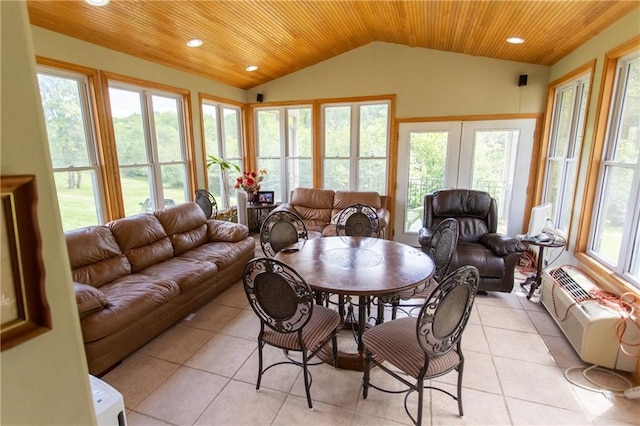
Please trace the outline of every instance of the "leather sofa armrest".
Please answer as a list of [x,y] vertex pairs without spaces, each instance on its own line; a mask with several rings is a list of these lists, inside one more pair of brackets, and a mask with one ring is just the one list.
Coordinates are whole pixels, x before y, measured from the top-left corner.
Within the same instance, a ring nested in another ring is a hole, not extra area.
[[73,282],[74,289],[78,311],[81,319],[91,314],[104,308],[107,303],[107,299],[103,292],[92,286],[85,284]]
[[525,252],[526,248],[522,242],[514,238],[496,233],[490,233],[483,235],[480,239],[480,243],[494,252],[497,256],[505,256],[511,253]]
[[377,209],[376,213],[380,221],[380,226],[383,230],[388,226],[390,217],[390,214],[388,210],[384,208],[379,208],[381,209]]
[[246,239],[249,235],[249,228],[245,225],[237,223],[212,219],[208,219],[207,222],[207,233],[209,242],[237,242]]
[[430,244],[431,239],[433,235],[433,233],[431,229],[424,227],[419,230],[418,236],[418,240],[419,244],[423,247],[428,247]]

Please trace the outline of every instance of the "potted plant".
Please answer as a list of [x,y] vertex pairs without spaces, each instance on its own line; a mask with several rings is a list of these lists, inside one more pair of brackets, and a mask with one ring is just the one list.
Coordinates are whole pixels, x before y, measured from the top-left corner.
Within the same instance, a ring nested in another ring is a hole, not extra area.
[[208,169],[215,165],[219,165],[223,184],[222,198],[223,196],[223,202],[225,206],[230,206],[229,192],[228,177],[228,172],[232,169],[240,173],[240,168],[238,165],[212,155],[208,155],[207,158],[206,168]]

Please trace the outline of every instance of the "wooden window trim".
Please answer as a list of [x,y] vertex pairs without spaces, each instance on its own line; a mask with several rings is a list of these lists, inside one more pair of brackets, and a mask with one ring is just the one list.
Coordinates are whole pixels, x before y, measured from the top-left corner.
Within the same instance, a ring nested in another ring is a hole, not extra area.
[[[542,203],[542,192],[544,187],[550,138],[550,133],[552,125],[553,113],[555,98],[557,89],[567,83],[589,72],[590,76],[588,95],[585,107],[585,115],[582,125],[582,132],[583,138],[576,164],[576,184],[573,191],[572,200],[576,200],[578,186],[577,178],[582,165],[582,154],[585,143],[584,137],[589,114],[590,103],[595,71],[596,60],[594,59],[559,78],[550,83],[548,87],[546,111],[539,151],[539,164],[535,178],[535,189],[532,206]],[[569,225],[567,231],[567,235],[571,235],[571,231],[574,221],[572,215],[569,220]],[[529,218],[526,218],[528,223]]]
[[[627,292],[631,292],[640,295],[640,290],[605,266],[587,254],[589,236],[592,219],[594,214],[593,210],[595,201],[601,162],[604,154],[605,140],[611,107],[617,65],[620,58],[640,47],[640,35],[606,53],[604,60],[598,104],[599,106],[595,116],[593,143],[589,156],[585,186],[585,190],[578,227],[578,233],[574,255],[578,261],[579,266],[583,267],[587,273],[597,280],[605,289],[619,294]],[[640,298],[636,298],[636,306],[640,308]]]
[[103,87],[99,70],[54,59],[40,56],[36,56],[36,63],[42,66],[49,67],[84,75],[87,79],[89,87],[88,91],[90,106],[93,110],[92,118],[95,131],[97,160],[101,177],[103,188],[101,188],[104,195],[104,204],[103,208],[105,216],[103,220],[107,222],[118,217],[117,202],[117,192],[115,187],[112,182],[112,178],[114,169],[114,158],[108,143],[109,137],[105,124],[107,119],[105,107]]
[[[243,164],[246,164],[247,152],[247,135],[246,131],[247,121],[246,117],[247,105],[240,102],[202,93],[198,93],[198,109],[200,116],[200,128],[202,156],[203,166],[204,188],[209,188],[209,175],[207,171],[207,154],[204,121],[204,116],[203,105],[204,101],[210,101],[221,105],[224,107],[225,105],[237,107],[240,111],[240,123],[242,132],[240,136],[242,139],[241,143],[243,152],[242,151]],[[197,186],[193,188],[199,188]]]
[[191,189],[190,194],[192,197],[197,187],[197,182],[195,162],[195,144],[193,138],[193,126],[190,90],[132,77],[110,72],[100,71],[102,87],[102,91],[104,95],[105,115],[105,126],[108,137],[106,147],[112,153],[114,165],[110,178],[113,182],[116,199],[115,199],[117,214],[115,218],[124,217],[125,213],[121,184],[119,166],[117,160],[117,154],[115,140],[115,136],[109,98],[107,95],[109,88],[109,81],[114,81],[133,85],[172,93],[182,96],[183,100],[183,120],[185,128],[186,160],[188,175],[187,179]]

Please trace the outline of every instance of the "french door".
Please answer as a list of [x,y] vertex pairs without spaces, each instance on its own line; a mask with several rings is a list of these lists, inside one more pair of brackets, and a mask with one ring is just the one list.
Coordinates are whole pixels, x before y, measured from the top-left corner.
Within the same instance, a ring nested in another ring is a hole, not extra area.
[[443,188],[461,188],[487,191],[497,200],[499,217],[499,232],[514,235],[521,232],[522,228],[535,126],[535,119],[516,119],[510,120],[431,122],[401,123],[399,129],[399,162],[408,166],[399,168],[395,211],[394,240],[417,247],[417,234],[422,225],[424,195]]

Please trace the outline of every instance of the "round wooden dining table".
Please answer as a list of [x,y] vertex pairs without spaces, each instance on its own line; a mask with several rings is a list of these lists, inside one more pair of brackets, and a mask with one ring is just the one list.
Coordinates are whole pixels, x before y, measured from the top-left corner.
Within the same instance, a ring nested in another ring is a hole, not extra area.
[[377,238],[337,236],[311,239],[291,245],[276,254],[275,259],[288,264],[300,274],[314,291],[318,292],[358,297],[358,315],[356,340],[358,348],[357,354],[338,351],[337,367],[362,371],[365,357],[362,335],[367,326],[366,312],[369,298],[392,294],[421,285],[434,274],[435,266],[431,258],[417,248],[396,242]]

